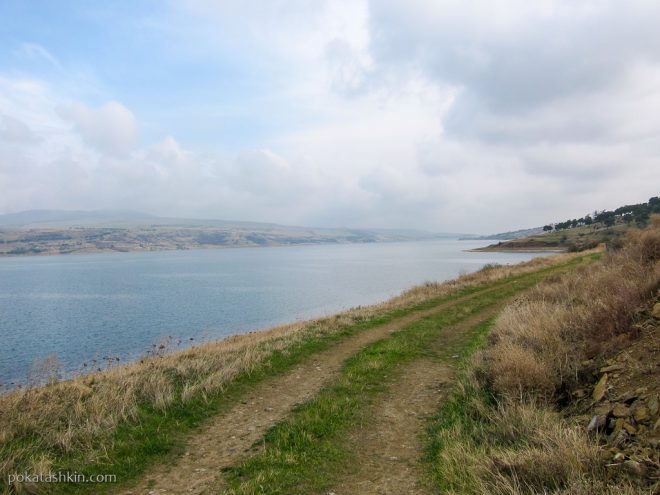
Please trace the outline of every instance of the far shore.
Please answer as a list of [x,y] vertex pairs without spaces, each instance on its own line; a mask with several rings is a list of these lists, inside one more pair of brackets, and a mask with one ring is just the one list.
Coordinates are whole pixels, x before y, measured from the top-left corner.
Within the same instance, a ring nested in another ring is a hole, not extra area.
[[465,250],[465,252],[491,252],[514,253],[550,253],[550,254],[567,252],[567,249],[559,248],[531,248],[527,247],[519,248],[503,247],[499,247],[496,245],[491,245],[480,248],[476,248]]

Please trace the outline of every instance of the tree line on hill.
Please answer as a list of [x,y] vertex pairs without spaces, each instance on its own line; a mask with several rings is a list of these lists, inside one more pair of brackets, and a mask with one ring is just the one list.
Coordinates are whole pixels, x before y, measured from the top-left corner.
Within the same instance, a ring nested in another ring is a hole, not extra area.
[[606,210],[596,211],[581,218],[568,220],[552,224],[545,225],[542,229],[546,232],[554,230],[556,231],[569,229],[581,226],[587,226],[595,224],[601,224],[607,227],[610,227],[619,222],[630,224],[634,223],[641,228],[647,224],[651,214],[656,213],[660,213],[660,198],[656,196],[651,198],[645,203],[621,206],[613,211]]

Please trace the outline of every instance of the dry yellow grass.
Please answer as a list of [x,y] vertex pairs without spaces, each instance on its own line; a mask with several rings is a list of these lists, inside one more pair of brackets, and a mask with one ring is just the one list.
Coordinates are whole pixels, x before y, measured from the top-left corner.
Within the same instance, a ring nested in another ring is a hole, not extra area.
[[448,485],[443,493],[485,495],[533,495],[541,493],[551,493],[561,495],[588,495],[649,494],[653,491],[627,479],[613,479],[603,461],[602,453],[597,444],[585,434],[583,428],[573,424],[558,413],[544,405],[514,400],[504,400],[493,408],[486,406],[484,401],[476,400],[472,402],[473,408],[470,412],[473,422],[470,426],[457,422],[453,428],[443,430],[438,433],[439,439],[445,446],[434,461],[440,468],[443,481]]
[[[547,258],[537,258],[527,263],[511,266],[496,266],[443,283],[429,283],[413,288],[386,302],[366,307],[360,307],[326,318],[280,326],[269,330],[234,336],[220,341],[209,343],[171,354],[163,353],[145,358],[135,363],[42,386],[13,391],[0,396],[0,479],[6,479],[7,474],[20,471],[45,472],[60,458],[67,455],[84,453],[89,462],[103,460],[111,439],[111,433],[121,424],[137,420],[140,406],[148,406],[165,412],[172,402],[185,402],[194,398],[216,396],[237,377],[260,368],[275,351],[285,352],[294,345],[308,339],[315,339],[338,332],[347,326],[371,319],[392,310],[413,306],[429,300],[453,294],[465,288],[501,279],[510,275],[530,272],[572,259],[575,255],[564,254]],[[27,447],[16,447],[16,439],[37,438]],[[50,373],[58,367],[55,359],[43,367],[42,373]],[[23,490],[30,491],[30,486],[23,486]]]
[[660,217],[655,217],[649,229],[631,233],[623,250],[606,255],[600,262],[545,281],[503,311],[495,322],[486,348],[472,357],[457,393],[440,417],[444,425],[433,432],[434,454],[433,462],[437,480],[450,493],[518,495],[544,493],[571,495],[606,494],[651,494],[658,488],[639,478],[627,478],[622,473],[615,476],[606,468],[601,450],[594,439],[587,436],[584,424],[577,424],[557,411],[557,403],[584,372],[582,363],[602,352],[615,350],[634,337],[630,329],[637,309],[655,295],[660,285]]
[[[561,419],[558,414],[548,409],[513,401],[500,404],[496,409],[489,409],[480,404],[479,422],[483,425],[481,431],[473,432],[470,440],[466,439],[464,428],[461,424],[441,433],[447,446],[441,452],[438,459],[443,469],[443,475],[454,482],[452,493],[501,494],[572,493],[564,490],[571,485],[583,484],[588,485],[589,481],[603,477],[603,471],[597,446],[589,441],[581,432]],[[604,483],[600,483],[600,490],[579,492],[574,493],[603,493]],[[593,489],[596,483],[591,483]]]
[[607,255],[602,263],[578,269],[570,275],[550,280],[530,291],[525,298],[506,308],[496,322],[491,335],[491,345],[484,353],[482,371],[497,392],[504,396],[516,397],[527,396],[552,400],[557,392],[576,381],[581,361],[622,344],[628,339],[629,324],[638,307],[660,287],[660,227],[652,227],[643,232],[636,232],[631,235],[626,249]]

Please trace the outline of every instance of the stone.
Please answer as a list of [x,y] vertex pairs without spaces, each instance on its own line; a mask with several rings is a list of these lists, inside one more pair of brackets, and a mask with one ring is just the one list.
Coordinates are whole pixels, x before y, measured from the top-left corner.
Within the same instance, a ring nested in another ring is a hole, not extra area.
[[636,422],[639,423],[646,421],[649,417],[647,410],[647,408],[643,406],[638,406],[640,407],[636,407],[633,413],[633,416]]
[[655,304],[653,308],[652,313],[652,314],[654,318],[660,319],[660,302],[656,303]]
[[623,429],[629,433],[631,435],[633,435],[637,433],[637,428],[633,425],[627,422],[624,422],[623,425]]
[[620,403],[616,403],[618,404],[615,404],[612,410],[612,414],[614,417],[621,418],[626,417],[630,415],[630,408]]
[[659,402],[658,397],[659,396],[655,395],[649,399],[648,404],[648,408],[649,412],[652,416],[656,416],[658,414],[659,408]]
[[602,373],[606,373],[623,369],[623,366],[619,364],[614,364],[612,365],[606,366],[601,368],[600,371]]
[[605,430],[607,423],[607,415],[594,415],[591,419],[587,427],[587,431],[592,432],[590,431],[599,432]]
[[592,395],[593,400],[599,401],[603,398],[605,394],[608,377],[607,373],[604,373],[594,388]]
[[599,405],[594,408],[594,413],[597,415],[602,415],[609,416],[611,412],[612,408],[612,407],[609,403],[605,403],[600,405]]

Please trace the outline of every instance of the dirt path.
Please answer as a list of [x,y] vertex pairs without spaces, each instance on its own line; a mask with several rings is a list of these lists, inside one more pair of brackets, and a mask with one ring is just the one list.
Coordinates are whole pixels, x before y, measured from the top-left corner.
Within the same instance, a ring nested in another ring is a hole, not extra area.
[[208,488],[217,486],[220,479],[220,470],[224,467],[237,464],[272,425],[284,419],[295,405],[309,400],[323,387],[334,380],[346,359],[366,346],[391,334],[419,319],[436,314],[451,306],[491,291],[501,289],[497,287],[452,300],[429,309],[415,312],[383,325],[357,333],[326,350],[313,355],[287,373],[269,378],[255,386],[251,393],[225,413],[211,419],[187,439],[185,454],[170,462],[155,465],[136,481],[121,487],[112,493],[120,495],[137,494],[202,494]]
[[423,452],[424,436],[428,419],[436,413],[442,401],[451,390],[455,372],[452,355],[454,345],[460,342],[473,326],[495,315],[503,305],[499,304],[469,318],[458,324],[444,330],[433,348],[440,354],[440,358],[423,358],[407,365],[386,394],[374,406],[369,421],[364,427],[353,432],[349,441],[356,452],[355,470],[338,482],[330,492],[340,495],[425,495],[433,493],[423,481],[425,477],[423,467],[420,462]]

